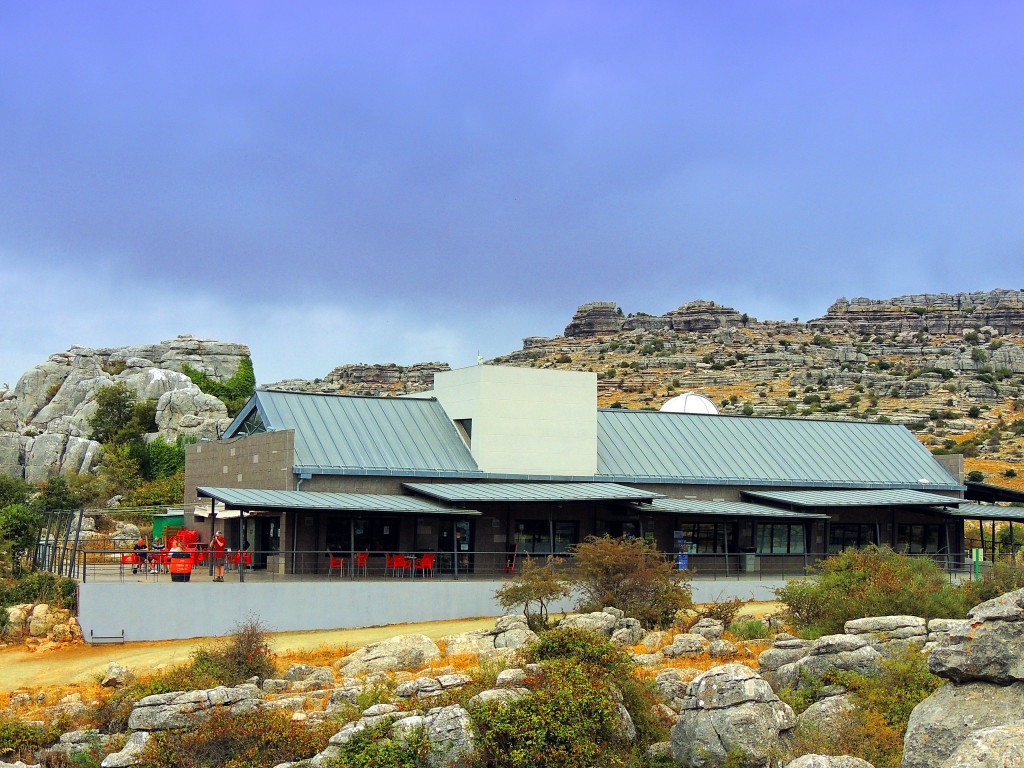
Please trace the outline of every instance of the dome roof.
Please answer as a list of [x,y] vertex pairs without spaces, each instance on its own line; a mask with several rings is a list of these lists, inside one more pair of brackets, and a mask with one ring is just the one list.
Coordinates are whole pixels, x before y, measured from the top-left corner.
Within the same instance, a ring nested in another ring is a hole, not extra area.
[[719,414],[718,410],[712,401],[706,397],[692,392],[687,392],[671,399],[664,403],[660,410],[663,412],[696,414],[715,415]]

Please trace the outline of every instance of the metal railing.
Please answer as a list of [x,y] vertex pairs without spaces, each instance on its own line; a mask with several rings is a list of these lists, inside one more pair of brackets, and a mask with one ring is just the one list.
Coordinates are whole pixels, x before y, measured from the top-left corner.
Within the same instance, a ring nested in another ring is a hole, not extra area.
[[[334,579],[501,579],[520,574],[526,560],[542,563],[549,557],[546,553],[518,553],[514,558],[506,551],[475,550],[456,553],[448,552],[330,552],[318,551],[254,551],[247,553],[252,564],[239,573],[236,552],[228,552],[224,562],[227,573],[235,580],[258,583],[280,581]],[[658,554],[697,581],[745,580],[752,581],[775,581],[808,575],[814,565],[834,553],[764,554],[691,554],[681,557],[677,554]],[[132,549],[80,549],[48,552],[43,562],[65,563],[64,574],[84,582],[132,580],[143,582],[158,582],[171,580],[170,563],[147,560],[133,565],[130,559],[141,554]],[[953,581],[970,580],[986,573],[992,561],[972,562],[969,553],[929,553],[910,556],[931,558]],[[208,551],[201,549],[192,556],[191,581],[211,578],[217,562]],[[562,568],[571,568],[572,556],[564,553],[555,556],[562,560]],[[396,554],[406,559],[405,563],[396,565],[392,559]]]

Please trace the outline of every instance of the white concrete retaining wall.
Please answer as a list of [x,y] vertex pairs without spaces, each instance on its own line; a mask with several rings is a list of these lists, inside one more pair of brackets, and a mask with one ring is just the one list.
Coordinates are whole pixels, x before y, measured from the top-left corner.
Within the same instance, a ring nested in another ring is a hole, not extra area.
[[[276,583],[201,582],[144,584],[109,582],[80,584],[79,619],[85,639],[122,636],[129,642],[219,636],[233,632],[237,625],[254,616],[270,631],[293,631],[363,627],[499,615],[502,611],[493,598],[502,581],[405,580],[401,581],[298,582]],[[692,583],[695,602],[710,602],[734,598],[773,600],[772,588],[783,585],[783,581],[729,580]],[[551,613],[572,609],[571,600],[552,607]]]

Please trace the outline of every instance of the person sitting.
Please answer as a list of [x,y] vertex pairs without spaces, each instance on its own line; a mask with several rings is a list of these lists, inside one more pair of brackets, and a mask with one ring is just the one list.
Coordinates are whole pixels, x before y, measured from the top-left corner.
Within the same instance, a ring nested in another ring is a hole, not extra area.
[[138,562],[133,564],[132,573],[135,574],[140,567],[145,574],[148,561],[148,546],[144,537],[140,535],[137,541],[133,546]]

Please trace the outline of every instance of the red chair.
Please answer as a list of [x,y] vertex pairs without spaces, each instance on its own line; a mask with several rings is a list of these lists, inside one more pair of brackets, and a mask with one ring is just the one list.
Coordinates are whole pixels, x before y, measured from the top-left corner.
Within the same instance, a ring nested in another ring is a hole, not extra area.
[[435,554],[429,553],[422,556],[414,560],[414,570],[419,571],[424,578],[426,574],[426,571],[430,570],[431,578],[433,575],[435,558]]
[[344,574],[345,562],[345,558],[336,556],[330,553],[329,558],[329,563],[328,578],[330,578],[332,571],[336,569],[339,571],[339,575]]
[[137,570],[141,562],[139,555],[135,553],[122,553],[120,557],[120,575],[123,581],[125,573],[125,565],[132,565],[133,571]]
[[413,572],[413,561],[409,558],[403,555],[394,555],[392,558],[392,566],[394,574],[404,576],[405,572]]
[[367,567],[369,554],[366,552],[354,553],[352,566],[353,576],[357,569],[361,569],[363,576],[367,576]]
[[395,568],[394,561],[396,556],[389,553],[385,553],[385,569],[384,574],[386,576],[394,572]]

